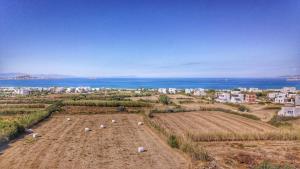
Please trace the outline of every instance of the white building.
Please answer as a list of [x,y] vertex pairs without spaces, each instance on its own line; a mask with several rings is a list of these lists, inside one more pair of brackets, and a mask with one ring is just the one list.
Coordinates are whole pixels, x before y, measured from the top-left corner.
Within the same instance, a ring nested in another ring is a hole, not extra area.
[[300,95],[299,94],[295,96],[295,104],[296,106],[300,106]]
[[271,92],[273,93],[268,93],[268,98],[272,100],[276,98],[279,93],[277,92]]
[[275,98],[274,102],[277,103],[281,103],[281,104],[286,102],[287,99],[286,94],[282,93],[278,93],[278,94]]
[[235,94],[231,95],[231,97],[230,102],[235,103],[243,103],[244,101],[244,94],[238,93],[240,94]]
[[248,92],[252,92],[257,93],[258,92],[262,92],[262,90],[257,88],[249,88]]
[[292,117],[296,117],[300,116],[300,106],[285,106],[283,107],[282,107],[280,111],[278,113],[279,116]]
[[206,94],[205,90],[201,88],[196,89],[194,91],[194,95],[197,96],[205,96]]
[[63,87],[57,87],[54,89],[54,93],[63,93],[65,90],[65,88]]
[[220,102],[229,102],[230,100],[230,93],[218,93],[217,95],[217,99],[216,100]]
[[296,91],[296,87],[284,87],[280,90],[284,93],[295,93]]
[[195,90],[192,89],[185,89],[185,94],[190,94]]
[[74,93],[75,92],[75,88],[71,87],[69,87],[66,89],[66,93]]
[[15,94],[20,95],[29,95],[30,94],[30,90],[29,89],[21,88],[20,89],[16,89],[15,92]]
[[169,88],[168,90],[169,94],[176,94],[176,88]]
[[165,88],[160,88],[159,87],[158,92],[163,94],[167,94],[167,89]]

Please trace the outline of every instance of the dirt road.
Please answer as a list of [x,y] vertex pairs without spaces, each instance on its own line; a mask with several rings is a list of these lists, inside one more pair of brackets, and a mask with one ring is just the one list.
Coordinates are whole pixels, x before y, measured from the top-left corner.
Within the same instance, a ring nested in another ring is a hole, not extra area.
[[[155,168],[164,169],[187,168],[187,163],[186,159],[172,149],[167,145],[145,125],[141,126],[137,125],[138,121],[142,121],[142,117],[134,114],[115,114],[111,115],[70,115],[71,121],[67,121],[65,116],[54,116],[33,130],[42,136],[35,140],[29,135],[10,144],[8,148],[5,148],[0,156],[0,168],[11,169],[67,169],[73,168],[76,169],[108,169],[112,168],[116,169],[123,168],[134,169],[141,168],[146,169]],[[147,151],[143,153],[137,153],[138,146],[144,146]],[[89,132],[84,132],[85,126],[93,130]],[[108,127],[100,130],[100,124],[104,124]],[[112,118],[116,120],[116,123],[111,123]]]

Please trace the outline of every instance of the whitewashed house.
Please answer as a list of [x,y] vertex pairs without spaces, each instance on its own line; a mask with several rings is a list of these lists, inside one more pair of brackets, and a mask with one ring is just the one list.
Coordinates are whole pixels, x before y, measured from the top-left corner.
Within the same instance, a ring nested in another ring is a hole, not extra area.
[[300,116],[300,106],[285,106],[283,107],[282,107],[280,111],[278,113],[279,116],[292,117],[296,117]]
[[279,116],[292,117],[296,117],[300,116],[300,95],[296,95],[295,99],[295,103],[294,106],[283,106],[279,112],[278,113]]
[[15,92],[15,94],[20,95],[24,95],[22,96],[29,95],[30,94],[30,90],[25,88],[19,88],[21,89],[16,89]]
[[159,87],[158,92],[162,94],[167,94],[167,89],[165,88],[160,88]]
[[226,92],[222,93],[219,93],[218,92],[216,101],[221,102],[223,103],[231,101],[230,100],[230,93],[224,93]]
[[249,88],[248,92],[254,92],[252,93],[262,92],[262,90],[257,88]]
[[280,90],[284,93],[295,93],[297,91],[296,88],[297,87],[284,87]]
[[270,92],[272,93],[268,93],[267,97],[272,100],[276,98],[279,93],[277,92]]
[[205,96],[206,94],[205,90],[201,88],[196,89],[194,91],[194,95],[197,96]]
[[185,94],[190,94],[195,90],[192,89],[185,89]]
[[54,93],[63,93],[65,90],[65,88],[63,87],[57,87],[54,89]]
[[275,97],[274,102],[277,103],[281,103],[282,104],[286,102],[287,100],[286,94],[282,93],[280,93]]
[[232,94],[231,97],[230,102],[235,103],[243,103],[244,101],[244,94],[238,93],[240,94]]
[[243,92],[246,92],[247,90],[247,88],[245,88],[239,87],[238,89]]
[[176,88],[169,88],[168,91],[169,94],[176,94]]

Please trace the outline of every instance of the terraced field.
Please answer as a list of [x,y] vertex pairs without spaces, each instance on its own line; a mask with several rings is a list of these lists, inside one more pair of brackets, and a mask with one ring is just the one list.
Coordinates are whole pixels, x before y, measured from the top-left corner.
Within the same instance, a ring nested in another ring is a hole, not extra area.
[[276,130],[276,128],[263,122],[253,120],[238,116],[226,113],[220,112],[214,112],[212,111],[208,112],[204,112],[199,112],[174,113],[168,113],[156,114],[153,120],[168,130],[175,133],[177,135],[183,135],[187,132],[201,132],[205,133],[210,132],[229,132],[246,133],[263,132],[267,132]]
[[[33,130],[41,135],[36,141],[32,139],[31,135],[27,135],[26,137],[8,145],[8,147],[3,147],[3,153],[0,157],[0,168],[20,169],[18,168],[29,169],[45,168],[58,169],[73,168],[80,169],[119,168],[138,169],[142,168],[146,169],[149,168],[180,169],[188,167],[187,160],[182,156],[172,149],[145,125],[141,126],[137,125],[138,121],[142,121],[142,116],[131,114],[115,114],[111,115],[70,115],[71,121],[66,120],[67,115],[57,115],[52,117],[47,121],[42,123]],[[140,146],[144,146],[147,151],[143,153],[138,153],[136,149]],[[85,126],[93,130],[89,132],[84,132]],[[100,124],[105,124],[108,128],[100,129]],[[111,123],[112,118],[116,120],[116,123]]]

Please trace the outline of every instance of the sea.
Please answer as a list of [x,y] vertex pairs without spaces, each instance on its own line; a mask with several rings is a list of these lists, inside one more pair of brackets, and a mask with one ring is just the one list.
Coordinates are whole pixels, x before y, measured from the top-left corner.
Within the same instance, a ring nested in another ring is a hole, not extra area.
[[98,78],[94,79],[82,78],[68,78],[64,79],[41,79],[19,80],[0,80],[0,87],[84,87],[114,88],[125,89],[150,88],[193,88],[216,89],[232,89],[240,87],[247,88],[272,89],[278,89],[284,87],[296,87],[299,91],[300,87],[300,81],[288,81],[282,78]]

